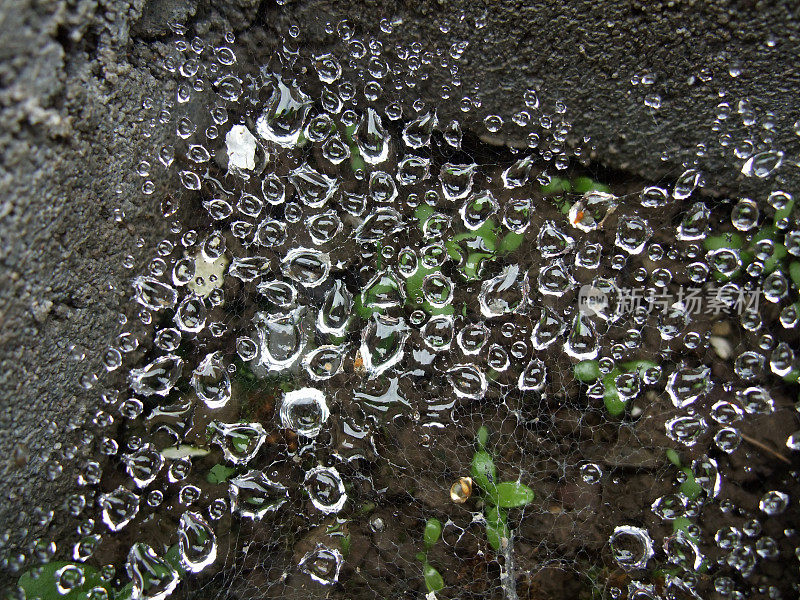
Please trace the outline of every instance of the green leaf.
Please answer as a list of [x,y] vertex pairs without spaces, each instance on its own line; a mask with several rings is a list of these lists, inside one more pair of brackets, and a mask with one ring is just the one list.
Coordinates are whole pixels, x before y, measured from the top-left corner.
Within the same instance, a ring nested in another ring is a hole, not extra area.
[[518,248],[522,243],[524,239],[524,235],[513,232],[508,232],[502,239],[498,248],[498,252],[502,254],[512,252]]
[[544,195],[549,195],[571,190],[571,185],[569,181],[565,179],[557,177],[551,177],[550,182],[546,185],[541,187],[541,193]]
[[791,214],[792,210],[794,206],[795,201],[794,199],[790,201],[781,209],[776,210],[774,217],[774,223],[778,223],[781,219],[788,219]]
[[612,384],[612,385],[606,387],[603,398],[604,404],[610,415],[614,416],[618,416],[624,413],[626,404],[620,397],[616,386]]
[[474,454],[471,466],[471,474],[473,479],[481,488],[490,493],[494,491],[497,474],[496,467],[490,454],[484,450],[479,450]]
[[496,486],[495,496],[497,506],[504,508],[512,508],[527,505],[534,499],[534,492],[527,486],[518,482],[502,482]]
[[440,573],[432,566],[426,562],[423,566],[423,575],[426,586],[429,592],[437,592],[444,588],[444,582]]
[[133,582],[129,582],[128,584],[116,592],[111,597],[115,600],[132,600],[133,588]]
[[444,241],[444,245],[447,253],[451,259],[457,262],[460,262],[462,258],[462,254],[458,245],[455,241],[451,240]]
[[414,555],[416,559],[422,562],[426,562],[427,558],[426,553],[421,551]]
[[585,360],[578,363],[574,366],[574,375],[577,380],[584,382],[592,382],[598,379],[601,375],[598,362],[594,360]]
[[605,407],[612,416],[618,416],[625,412],[626,404],[620,397],[614,380],[622,373],[618,368],[614,368],[611,372],[605,375],[602,380],[605,390],[603,398]]
[[796,261],[792,261],[789,266],[789,276],[796,286],[800,288],[800,262]]
[[678,467],[682,466],[681,465],[680,458],[677,452],[672,449],[668,449],[666,452],[667,459],[673,464]]
[[[175,544],[167,550],[164,556],[164,560],[182,576],[182,577],[186,575],[186,571],[180,559],[180,551],[179,544]],[[167,573],[161,573],[161,575],[165,575]]]
[[764,271],[767,273],[771,273],[779,265],[781,260],[787,255],[787,251],[783,243],[775,243],[773,250],[772,255],[764,261]]
[[341,545],[342,553],[345,559],[349,555],[351,547],[351,535],[347,535],[341,538]]
[[441,535],[442,526],[439,520],[435,518],[427,519],[424,530],[424,541],[426,548],[429,548],[437,542]]
[[700,496],[702,489],[700,485],[696,482],[694,473],[689,466],[682,469],[687,476],[686,480],[681,484],[680,489],[681,491],[688,499],[693,500]]
[[426,203],[421,203],[415,210],[414,215],[418,222],[419,229],[422,229],[424,224],[431,216],[436,210],[430,205]]
[[351,145],[351,155],[350,159],[351,169],[355,172],[360,170],[363,171],[365,167],[365,163],[360,155],[357,151],[357,147]]
[[489,432],[487,426],[481,426],[478,430],[476,436],[477,442],[480,449],[485,449],[488,439]]
[[648,360],[636,360],[624,362],[620,365],[625,372],[631,372],[635,371],[641,376],[645,370],[658,366],[655,362]]
[[714,236],[707,236],[704,240],[704,248],[709,251],[716,250],[723,248],[741,249],[743,245],[742,237],[738,234],[734,233],[726,233]]
[[[480,238],[483,246],[477,249],[485,250],[489,252],[495,252],[497,245],[497,240],[496,225],[493,219],[487,219],[477,230],[457,234],[451,238],[453,242],[459,243],[465,240],[471,242]],[[467,244],[471,247],[475,247],[475,244]]]
[[507,524],[506,513],[497,506],[490,506],[485,514],[486,520],[486,527],[487,539],[489,543],[495,551],[500,551],[502,537],[507,539],[511,536]]
[[579,194],[583,194],[589,191],[595,191],[611,193],[611,189],[606,185],[595,181],[589,177],[583,176],[574,179],[571,184],[572,191]]
[[225,482],[233,473],[236,470],[221,464],[217,464],[212,467],[206,477],[207,481],[212,484],[220,484]]
[[492,255],[484,252],[474,252],[469,254],[463,267],[462,271],[466,279],[478,279],[478,270],[484,260],[492,257]]
[[[57,561],[34,568],[38,576],[34,578],[32,570],[25,573],[18,579],[18,586],[24,590],[27,598],[39,598],[43,600],[85,600],[90,590],[96,587],[103,587],[111,595],[113,591],[109,583],[103,580],[96,568],[89,565]],[[59,593],[55,575],[56,571],[69,565],[73,565],[83,570],[84,583],[68,593],[63,595]]]
[[673,527],[673,532],[682,531],[685,533],[688,538],[695,542],[699,541],[695,537],[689,533],[687,529],[692,523],[687,517],[683,516],[679,516],[674,519],[672,523]]

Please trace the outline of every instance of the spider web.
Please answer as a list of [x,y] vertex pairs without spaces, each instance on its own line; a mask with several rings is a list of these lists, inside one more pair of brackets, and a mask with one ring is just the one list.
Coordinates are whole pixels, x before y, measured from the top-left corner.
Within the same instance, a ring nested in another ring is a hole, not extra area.
[[[796,567],[789,576],[779,566],[794,555],[796,511],[768,507],[796,489],[782,446],[796,424],[785,416],[795,392],[774,367],[779,343],[796,348],[796,329],[777,322],[797,296],[791,285],[777,302],[762,302],[749,316],[760,315],[761,327],[744,327],[736,303],[718,301],[712,313],[692,314],[674,305],[613,311],[623,289],[677,294],[685,287],[716,290],[729,280],[728,294],[763,289],[767,272],[725,278],[726,262],[705,256],[704,237],[732,231],[729,204],[709,203],[700,235],[676,241],[676,231],[703,201],[700,188],[683,195],[671,182],[645,182],[588,163],[589,139],[574,143],[566,108],[527,95],[514,119],[532,141],[527,149],[492,146],[465,129],[455,145],[451,123],[432,123],[431,109],[416,100],[432,69],[449,70],[458,89],[458,53],[445,35],[440,47],[405,47],[392,39],[389,22],[376,37],[331,23],[329,55],[307,50],[298,31],[288,33],[279,56],[229,60],[233,37],[207,33],[202,40],[178,25],[174,53],[164,63],[178,83],[178,100],[164,104],[177,133],[173,148],[156,149],[151,163],[173,182],[174,195],[163,200],[164,217],[174,220],[173,236],[161,244],[148,275],[177,289],[176,308],[141,311],[131,326],[141,345],[124,356],[123,376],[174,351],[185,367],[164,400],[136,392],[122,376],[111,399],[122,413],[137,401],[116,436],[121,455],[131,456],[150,443],[160,452],[184,444],[204,455],[169,459],[144,489],[132,488],[126,459],[108,458],[100,488],[107,495],[122,485],[142,496],[138,515],[117,534],[105,534],[93,558],[116,564],[119,587],[127,583],[121,567],[133,542],[144,542],[161,558],[177,545],[180,515],[196,512],[214,532],[217,559],[196,574],[182,573],[173,597],[288,598],[577,598],[707,597],[714,589],[754,597],[789,593],[797,583]],[[235,125],[254,133],[280,91],[279,80],[290,94],[308,93],[306,125],[322,115],[327,129],[316,142],[307,128],[292,144],[258,140],[254,168],[231,168],[226,137]],[[256,472],[285,488],[285,501],[254,519],[231,493],[237,479]],[[256,423],[263,429],[257,454],[239,463],[226,459],[208,427],[212,424]],[[212,354],[231,381],[230,397],[219,408],[203,403],[189,379]],[[379,116],[391,149],[377,164],[357,160],[357,129],[369,107]],[[216,231],[224,238],[227,274],[176,284],[181,260],[197,266]],[[337,335],[318,326],[335,286],[353,298],[348,326]],[[329,414],[309,413],[288,421],[280,413],[292,393],[321,390]],[[613,283],[608,313],[587,315],[580,311],[581,286]],[[316,194],[321,181],[335,181],[336,191],[318,206],[303,195],[298,168],[313,168]],[[478,227],[462,215],[487,190],[494,202]],[[199,331],[179,315],[190,298],[203,298]],[[401,183],[400,165],[409,155],[426,161],[413,182]],[[601,211],[585,231],[574,226],[593,192]],[[309,484],[309,473],[320,467],[334,471],[343,486]],[[181,344],[170,351],[155,342],[157,331],[178,327]],[[261,183],[270,176],[282,184],[286,199],[270,203]],[[532,156],[523,184],[512,188],[504,179]],[[335,136],[351,154],[332,161],[324,146]],[[364,227],[380,211],[395,219],[384,231]],[[288,367],[274,367],[264,352],[292,354]],[[297,434],[304,418],[321,421],[318,434]],[[183,402],[190,408],[156,419],[158,408]],[[189,98],[207,90],[213,99],[203,112]],[[278,228],[259,243],[259,227],[269,220]],[[594,377],[577,377],[577,363],[599,370]],[[676,185],[698,183],[689,168]],[[241,350],[243,338],[259,349],[255,356]],[[299,248],[309,253],[298,263],[287,258]],[[453,177],[453,199],[439,180]],[[471,165],[471,177],[456,173],[458,165]],[[334,511],[325,503],[347,497]],[[475,468],[487,456],[494,468]],[[324,104],[344,100],[337,111]],[[242,203],[253,196],[258,210]]]

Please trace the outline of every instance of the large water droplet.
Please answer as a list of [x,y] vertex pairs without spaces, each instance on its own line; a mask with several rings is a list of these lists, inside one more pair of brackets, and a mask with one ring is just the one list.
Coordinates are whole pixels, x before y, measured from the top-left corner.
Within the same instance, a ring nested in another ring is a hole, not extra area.
[[403,139],[406,145],[415,149],[424,147],[429,145],[432,132],[438,122],[436,110],[426,113],[414,120],[408,123],[405,127],[402,134]]
[[555,342],[563,334],[566,329],[566,325],[557,313],[549,307],[544,306],[540,318],[535,325],[531,336],[533,347],[537,350],[543,350]]
[[290,279],[308,288],[318,287],[327,279],[331,266],[330,256],[326,253],[316,250],[299,247],[289,251],[281,263],[281,272]]
[[326,514],[336,513],[340,511],[347,500],[347,496],[341,476],[335,468],[322,466],[311,469],[307,472],[304,479],[304,487],[308,491],[312,504],[320,511]]
[[486,377],[484,373],[474,365],[468,364],[459,364],[448,370],[447,374],[448,380],[452,386],[457,397],[469,399],[480,399],[485,395],[488,385]]
[[309,575],[313,580],[323,585],[331,585],[337,582],[343,560],[343,556],[338,550],[329,548],[319,543],[316,548],[305,555],[301,560],[298,567],[305,573]]
[[129,373],[129,383],[132,390],[136,393],[144,395],[154,395],[167,396],[181,376],[183,367],[183,360],[175,355],[169,354],[158,358],[141,368],[131,369]]
[[136,542],[130,549],[127,560],[126,569],[133,585],[131,593],[132,598],[144,600],[163,600],[173,592],[179,583],[179,574],[167,561],[159,557],[150,546],[142,542]]
[[467,197],[472,190],[474,176],[477,169],[477,165],[473,163],[465,164],[460,164],[446,163],[441,167],[439,179],[443,193],[446,199],[450,201],[460,200]]
[[292,147],[296,146],[304,126],[305,120],[312,104],[311,99],[299,89],[287,87],[279,77],[275,77],[271,83],[271,94],[267,102],[267,107],[256,121],[256,133],[264,139],[284,147]]
[[301,166],[291,172],[289,176],[289,180],[296,190],[298,197],[303,204],[311,208],[319,208],[325,205],[335,193],[340,185],[338,180],[327,176],[310,167],[307,163],[303,163]]
[[501,176],[504,187],[510,189],[520,187],[526,184],[530,175],[533,163],[533,155],[518,160],[506,169]]
[[231,381],[222,359],[221,351],[207,354],[193,372],[191,379],[191,383],[198,397],[211,409],[221,408],[227,404],[231,397]]
[[382,124],[381,118],[373,108],[369,107],[354,130],[353,135],[354,140],[364,161],[369,164],[379,164],[385,161],[388,157],[390,150],[390,144],[391,138],[389,134]]
[[301,326],[304,313],[304,307],[300,307],[286,314],[280,313],[275,314],[257,313],[254,322],[256,326],[260,351],[259,364],[269,372],[282,372],[291,368],[301,356],[306,343],[306,334]]
[[244,465],[251,461],[256,455],[266,439],[266,433],[261,423],[220,423],[215,421],[209,425],[209,429],[213,432],[211,442],[220,446],[226,459],[236,465]]
[[488,219],[495,215],[499,208],[499,204],[492,194],[490,190],[485,190],[472,195],[466,199],[459,212],[463,223],[469,230],[476,230],[481,228]]
[[152,310],[159,310],[163,308],[170,308],[174,307],[177,301],[177,292],[172,286],[163,283],[152,277],[141,276],[134,279],[133,284],[136,301],[148,308]]
[[638,527],[628,526],[617,526],[609,539],[613,556],[616,561],[623,569],[628,570],[642,569],[646,568],[647,563],[654,554],[652,541],[647,530]]
[[134,453],[124,456],[123,460],[126,466],[126,470],[133,480],[137,487],[142,488],[146,487],[155,480],[164,463],[164,458],[151,444],[146,444]]
[[343,365],[347,346],[323,345],[306,354],[303,359],[303,366],[311,379],[315,381],[319,381],[328,379],[342,372]]
[[179,548],[181,563],[186,570],[193,573],[197,573],[215,562],[217,554],[217,542],[214,530],[198,512],[185,512],[181,517],[178,531],[179,541]]
[[329,416],[329,411],[324,393],[320,390],[313,388],[307,387],[285,393],[279,410],[279,414],[282,426],[306,437],[313,438],[318,435]]
[[229,483],[229,493],[231,501],[231,511],[239,514],[243,517],[255,520],[261,520],[267,513],[275,511],[288,501],[288,490],[282,484],[272,481],[262,471],[252,470],[244,474],[231,479]]
[[360,352],[365,370],[372,377],[378,376],[399,363],[403,356],[405,344],[409,334],[408,329],[403,319],[374,313],[362,333]]
[[103,521],[111,531],[115,532],[121,530],[135,517],[139,510],[139,496],[121,486],[114,491],[101,495],[99,503],[102,509],[102,517]]
[[766,178],[782,165],[784,153],[780,151],[770,150],[751,156],[743,165],[741,171],[746,177]]
[[489,318],[497,317],[514,312],[521,308],[526,301],[529,290],[527,273],[521,273],[519,266],[515,264],[506,266],[501,274],[493,278],[483,282],[478,298],[482,314]]
[[680,368],[670,375],[667,385],[667,391],[674,405],[678,408],[683,408],[693,403],[702,395],[710,391],[712,384],[710,377],[711,369],[705,366],[693,368]]

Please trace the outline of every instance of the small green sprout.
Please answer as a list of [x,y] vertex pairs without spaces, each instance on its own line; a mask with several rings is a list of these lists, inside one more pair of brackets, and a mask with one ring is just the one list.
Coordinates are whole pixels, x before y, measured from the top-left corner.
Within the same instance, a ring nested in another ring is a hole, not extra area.
[[351,536],[348,534],[341,538],[341,543],[340,541],[342,553],[344,558],[347,558],[350,552],[352,543]]
[[[85,600],[89,598],[92,590],[97,587],[103,587],[113,598],[113,590],[108,582],[103,579],[97,569],[89,565],[55,561],[34,568],[22,575],[18,581],[18,586],[23,589],[27,598],[39,598],[43,600]],[[82,571],[83,583],[63,595],[59,592],[56,579],[56,572],[65,567],[73,567]]]
[[427,550],[437,542],[441,536],[442,528],[441,522],[435,518],[431,518],[426,522],[425,526],[423,539]]
[[581,176],[574,179],[571,183],[571,188],[574,193],[580,194],[584,194],[588,192],[593,191],[608,193],[612,193],[610,187],[585,176]]
[[221,464],[215,464],[210,470],[206,477],[207,481],[212,484],[220,484],[226,482],[235,471],[236,470]]
[[547,185],[541,186],[540,190],[543,195],[549,196],[571,191],[572,187],[570,182],[566,179],[557,177],[551,177],[550,181]]
[[507,525],[507,509],[524,506],[533,501],[535,494],[529,487],[517,481],[511,481],[496,483],[497,477],[497,470],[492,456],[486,449],[488,438],[488,429],[483,425],[478,431],[476,440],[478,448],[473,456],[471,467],[471,475],[474,481],[485,493],[485,515],[487,539],[494,550],[499,551],[501,547],[501,540],[510,538],[510,531]]
[[443,589],[445,584],[441,575],[429,562],[425,562],[423,566],[423,575],[426,586],[429,592],[436,592]]
[[657,366],[655,362],[647,360],[638,360],[621,363],[604,376],[601,372],[598,361],[594,360],[585,360],[576,364],[573,369],[575,379],[585,383],[591,383],[601,378],[605,390],[603,397],[605,407],[611,416],[618,416],[624,413],[627,404],[620,396],[616,386],[616,378],[623,373],[637,372],[641,376],[646,370]]
[[680,488],[681,492],[690,500],[694,500],[699,497],[702,492],[702,489],[695,479],[695,474],[689,466],[682,466],[678,453],[674,450],[668,448],[666,455],[669,461],[680,469],[686,475],[686,479],[681,483]]
[[435,518],[431,518],[426,521],[423,536],[425,551],[417,553],[416,558],[423,563],[423,576],[428,592],[437,592],[444,588],[444,581],[441,575],[430,563],[428,559],[428,552],[433,545],[440,539],[442,530],[441,522]]

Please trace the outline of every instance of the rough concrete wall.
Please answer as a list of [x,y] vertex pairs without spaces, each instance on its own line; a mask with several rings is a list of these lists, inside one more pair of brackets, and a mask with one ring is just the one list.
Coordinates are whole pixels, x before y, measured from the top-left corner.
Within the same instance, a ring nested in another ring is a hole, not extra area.
[[[440,39],[439,23],[450,20],[452,38],[469,41],[461,71],[464,90],[479,82],[482,109],[465,116],[476,127],[488,113],[499,113],[507,121],[498,141],[518,142],[510,118],[527,86],[535,85],[546,103],[562,97],[569,106],[576,132],[593,136],[598,162],[652,177],[674,174],[706,143],[708,155],[701,159],[710,179],[737,188],[742,161],[721,154],[712,127],[719,100],[731,102],[740,138],[748,132],[735,113],[737,100],[749,98],[758,117],[770,112],[775,131],[752,127],[795,160],[800,140],[792,131],[800,85],[800,18],[791,3],[586,1],[412,2],[299,1],[282,8],[270,1],[124,0],[33,1],[2,0],[0,8],[0,386],[3,409],[0,413],[0,534],[7,530],[12,544],[30,537],[33,508],[59,505],[76,480],[72,465],[83,465],[91,449],[79,444],[75,459],[62,460],[65,472],[51,481],[47,467],[69,450],[69,428],[93,412],[98,391],[81,386],[81,375],[102,370],[99,358],[120,327],[117,314],[130,298],[130,274],[141,269],[168,225],[157,210],[165,183],[157,180],[154,195],[142,195],[135,165],[168,133],[150,124],[157,111],[142,106],[145,100],[175,93],[157,64],[170,38],[168,19],[189,20],[201,33],[213,22],[237,32],[242,59],[258,62],[267,58],[275,43],[274,30],[292,21],[307,28],[314,18],[349,19],[358,32],[376,31],[381,17],[395,18],[397,37],[427,44]],[[655,113],[644,105],[644,87],[630,85],[631,76],[653,74],[656,82],[645,91],[660,94],[663,106]],[[422,99],[439,106],[441,118],[464,117],[453,101],[442,104],[430,85],[420,91]],[[799,170],[787,162],[779,174],[791,191]],[[320,26],[309,32],[305,42],[324,43]],[[134,270],[123,268],[123,256],[133,256]]]
[[[80,423],[97,403],[97,391],[83,389],[81,376],[100,369],[99,357],[118,331],[117,310],[130,297],[129,272],[123,266],[123,258],[130,253],[139,267],[167,225],[158,215],[158,192],[149,198],[140,193],[141,178],[136,175],[137,160],[158,140],[144,137],[152,111],[143,110],[143,102],[160,84],[149,65],[158,48],[131,48],[127,25],[139,12],[127,3],[115,1],[102,9],[98,2],[25,2],[5,0],[0,11],[0,217],[0,397],[4,406],[0,414],[0,531],[8,533],[12,545],[37,530],[30,519],[35,507],[61,506],[65,493],[75,488],[75,467],[84,463],[91,448],[79,444],[75,459],[61,458],[75,441],[67,430]],[[53,470],[59,461],[64,466],[62,475]],[[142,235],[143,247],[136,245]]]

